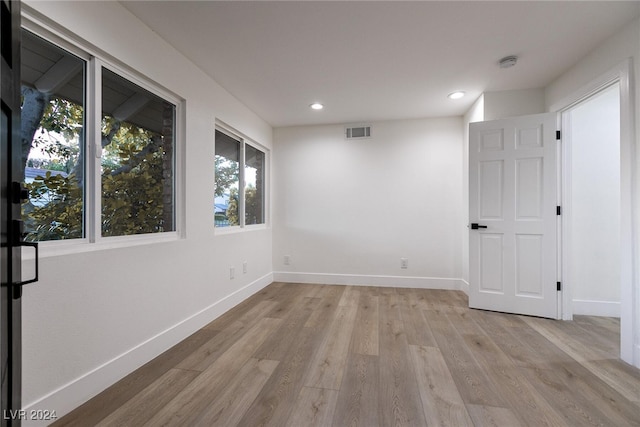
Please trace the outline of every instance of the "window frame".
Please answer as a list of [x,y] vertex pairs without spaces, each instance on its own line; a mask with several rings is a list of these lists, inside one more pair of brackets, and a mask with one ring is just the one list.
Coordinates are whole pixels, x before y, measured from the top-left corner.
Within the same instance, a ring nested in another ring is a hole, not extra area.
[[[85,92],[85,155],[84,234],[83,238],[39,242],[41,257],[55,256],[76,253],[172,241],[184,238],[184,177],[185,105],[185,100],[169,90],[94,47],[85,41],[70,35],[65,31],[49,25],[30,14],[23,8],[21,28],[86,61]],[[101,161],[102,149],[101,145],[102,91],[102,68],[108,70],[161,98],[175,106],[173,153],[174,223],[174,230],[155,233],[103,237],[101,229],[102,213]]]
[[[220,132],[240,142],[239,187],[238,216],[240,220],[240,224],[226,227],[216,227],[214,218],[213,224],[214,234],[229,234],[247,231],[266,229],[270,227],[270,183],[269,179],[270,175],[270,152],[268,148],[262,145],[221,121],[215,120],[215,130]],[[263,223],[246,225],[245,183],[245,162],[246,144],[264,153],[263,206]],[[215,132],[213,148],[215,161]],[[215,175],[216,171],[214,165],[214,188],[215,186]]]

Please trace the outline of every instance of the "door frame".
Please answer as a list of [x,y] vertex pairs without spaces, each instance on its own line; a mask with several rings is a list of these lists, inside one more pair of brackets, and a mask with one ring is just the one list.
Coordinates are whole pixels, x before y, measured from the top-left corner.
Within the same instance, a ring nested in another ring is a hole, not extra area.
[[20,41],[21,2],[2,0],[2,24],[7,26],[3,28],[3,37],[10,36],[10,40],[3,39],[2,47],[4,52],[0,59],[0,66],[2,70],[2,86],[0,94],[9,129],[1,145],[2,167],[0,210],[2,210],[2,222],[0,226],[2,237],[1,275],[0,302],[1,331],[0,336],[0,360],[2,367],[2,385],[0,393],[1,407],[0,426],[19,426],[23,417],[21,397],[22,348],[21,313],[21,287],[17,284],[21,283],[21,247],[17,238],[20,234],[21,204],[15,200],[22,193],[12,184],[22,182],[24,167],[21,163],[20,146]]
[[[634,86],[632,59],[628,58],[567,97],[550,107],[549,111],[559,113],[559,127],[563,112],[586,100],[608,86],[619,82],[620,94],[620,134],[621,236],[621,248],[620,294],[621,302],[620,358],[630,364],[640,368],[640,345],[638,337],[640,330],[640,298],[638,250],[640,239],[638,234],[640,223],[637,217],[640,213],[638,207],[636,159]],[[562,320],[573,320],[571,282],[563,283],[562,302]],[[567,145],[562,143],[561,188],[566,189],[570,179],[568,167],[569,154]],[[570,242],[570,237],[567,233],[568,227],[566,223],[570,219],[563,216],[561,238],[564,243]],[[566,262],[561,262],[562,277],[568,277],[568,267]],[[562,261],[567,259],[568,244],[562,244]],[[567,195],[565,191],[561,192],[562,205],[568,205]]]

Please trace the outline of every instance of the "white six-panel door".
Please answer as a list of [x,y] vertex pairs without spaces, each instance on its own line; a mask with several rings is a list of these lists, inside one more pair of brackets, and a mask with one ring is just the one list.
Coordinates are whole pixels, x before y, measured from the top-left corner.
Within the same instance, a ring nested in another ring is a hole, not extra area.
[[469,234],[469,306],[473,308],[554,318],[558,318],[557,275],[557,164],[556,113],[551,113],[470,124],[469,171],[469,217],[470,221]]

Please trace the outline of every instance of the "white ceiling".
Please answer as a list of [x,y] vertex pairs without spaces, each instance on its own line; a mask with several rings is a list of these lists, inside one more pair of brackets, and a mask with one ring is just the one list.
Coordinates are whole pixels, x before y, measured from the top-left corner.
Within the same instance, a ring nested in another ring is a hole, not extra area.
[[[333,1],[256,1],[121,1],[124,6],[257,114],[274,127],[326,123],[353,123],[379,120],[462,115],[482,92],[545,87],[587,53],[640,14],[640,2],[570,1],[467,2]],[[499,69],[498,59],[512,54],[521,58],[516,66],[509,69]],[[467,97],[457,101],[448,100],[447,94],[456,90],[467,91]],[[310,110],[309,103],[323,102],[326,108],[319,112]]]

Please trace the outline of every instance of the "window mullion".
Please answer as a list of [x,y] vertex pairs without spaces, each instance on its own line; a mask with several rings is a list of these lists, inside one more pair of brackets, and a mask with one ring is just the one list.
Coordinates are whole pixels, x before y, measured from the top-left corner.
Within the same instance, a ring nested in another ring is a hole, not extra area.
[[89,143],[87,161],[87,176],[90,178],[87,186],[87,214],[88,222],[87,227],[89,238],[91,242],[98,242],[101,238],[101,160],[102,153],[101,136],[101,118],[102,92],[101,77],[102,63],[97,59],[93,57],[89,63],[89,72],[88,85],[90,89],[88,92],[88,103],[87,120],[89,128]]
[[245,150],[245,143],[243,139],[240,144],[240,154],[239,177],[239,199],[238,203],[239,207],[239,223],[240,227],[245,227]]

